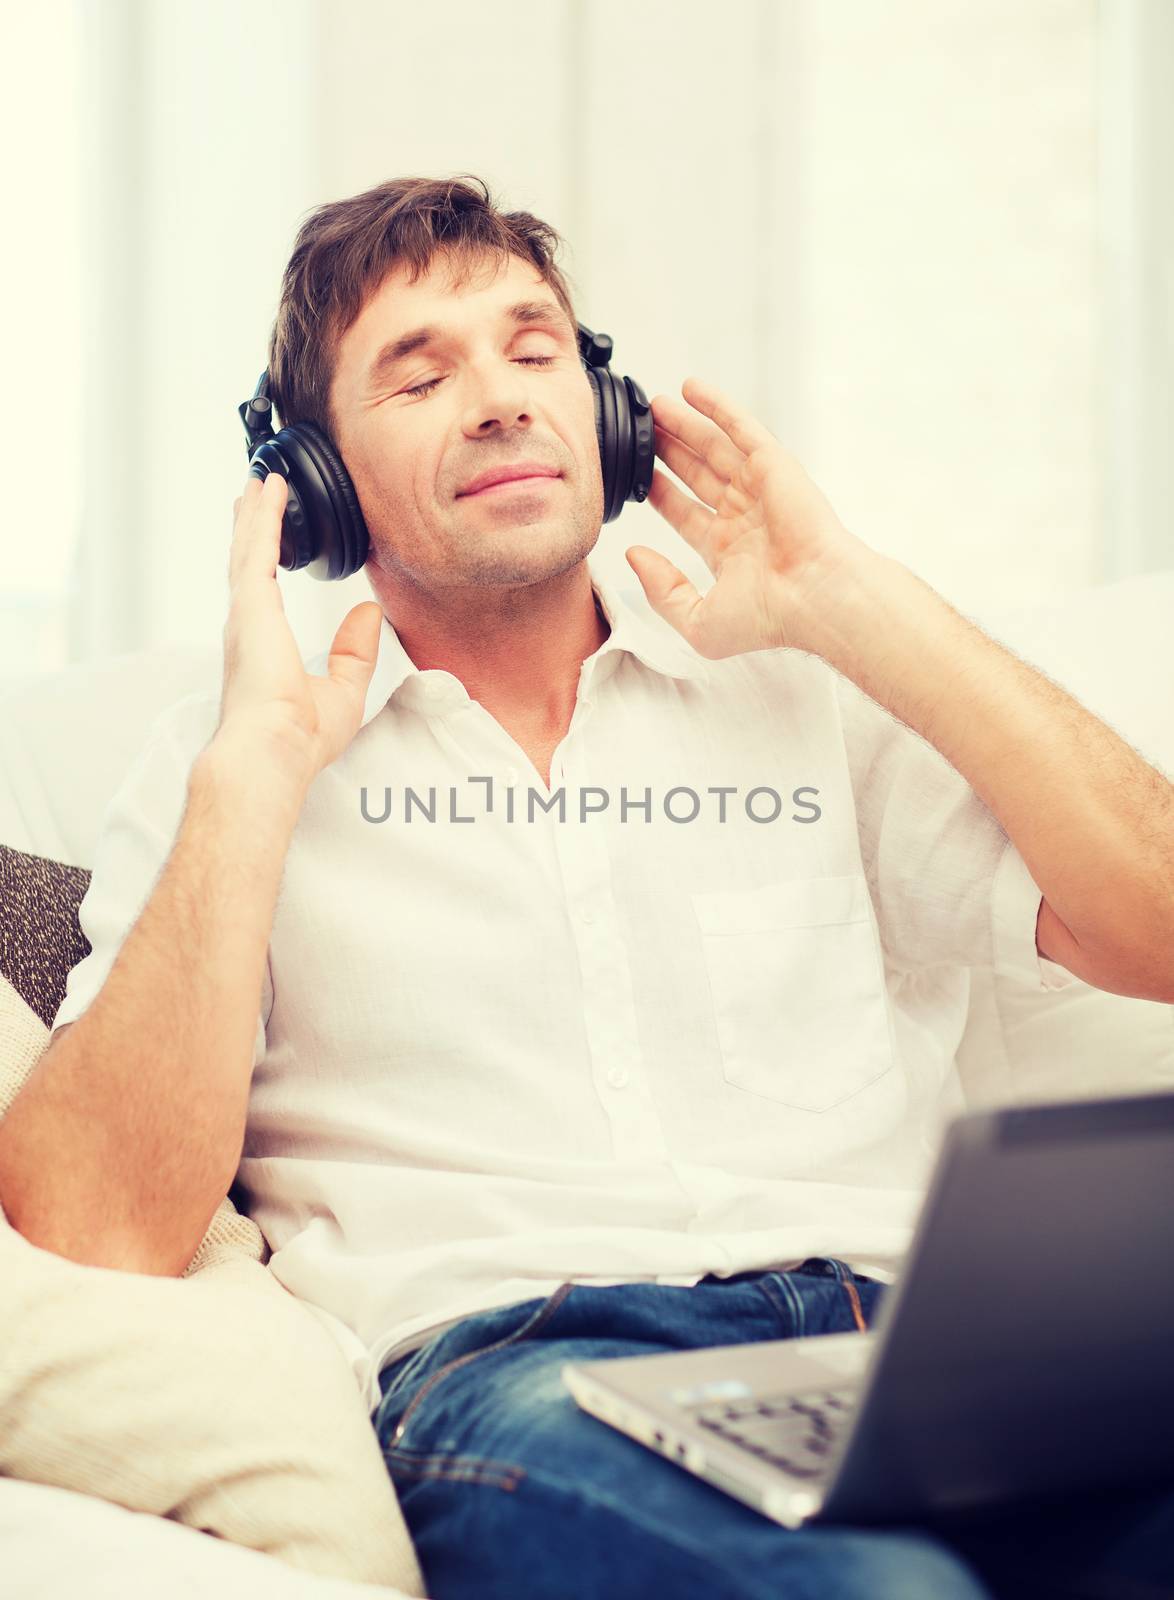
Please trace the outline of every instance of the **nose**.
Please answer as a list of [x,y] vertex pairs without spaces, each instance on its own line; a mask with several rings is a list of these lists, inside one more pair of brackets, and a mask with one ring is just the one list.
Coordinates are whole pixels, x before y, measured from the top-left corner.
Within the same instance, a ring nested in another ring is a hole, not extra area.
[[474,394],[465,415],[465,432],[472,437],[499,429],[532,422],[530,395],[525,369],[514,365],[494,362],[473,386]]

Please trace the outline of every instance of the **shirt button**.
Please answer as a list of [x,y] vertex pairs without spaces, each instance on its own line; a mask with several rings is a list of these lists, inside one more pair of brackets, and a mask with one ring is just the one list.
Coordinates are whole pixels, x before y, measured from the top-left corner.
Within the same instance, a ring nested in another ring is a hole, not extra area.
[[614,1066],[608,1070],[607,1081],[612,1087],[621,1088],[628,1082],[629,1075],[626,1069],[620,1066]]
[[594,913],[589,908],[581,908],[578,913],[579,918],[582,923],[590,925],[595,921]]

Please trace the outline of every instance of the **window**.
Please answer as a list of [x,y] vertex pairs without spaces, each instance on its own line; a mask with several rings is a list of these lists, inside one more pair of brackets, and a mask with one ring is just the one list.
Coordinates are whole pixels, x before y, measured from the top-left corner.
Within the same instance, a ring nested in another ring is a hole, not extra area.
[[14,679],[64,666],[68,659],[67,588],[80,510],[82,366],[78,90],[75,10],[66,0],[21,8],[0,73],[0,140],[9,157],[5,165],[5,241],[0,256],[0,305],[3,309],[4,377],[0,387],[0,424],[4,445],[3,567],[0,571],[0,689],[9,687]]

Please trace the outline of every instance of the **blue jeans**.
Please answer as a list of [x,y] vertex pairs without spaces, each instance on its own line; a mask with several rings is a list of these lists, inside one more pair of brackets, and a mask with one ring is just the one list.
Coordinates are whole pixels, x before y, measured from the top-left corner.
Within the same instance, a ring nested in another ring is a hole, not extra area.
[[432,1600],[637,1600],[1061,1600],[1170,1600],[1174,1595],[1174,1485],[1017,1505],[1010,1514],[905,1525],[784,1528],[579,1409],[561,1381],[561,1363],[845,1331],[870,1326],[886,1287],[833,1258],[810,1258],[794,1271],[753,1271],[688,1287],[638,1282],[603,1287],[563,1284],[555,1294],[471,1315],[384,1369],[374,1424]]

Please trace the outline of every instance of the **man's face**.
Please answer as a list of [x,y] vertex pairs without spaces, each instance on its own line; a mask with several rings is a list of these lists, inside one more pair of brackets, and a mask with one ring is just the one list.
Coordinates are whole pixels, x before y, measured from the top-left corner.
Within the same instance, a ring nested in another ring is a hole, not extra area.
[[[452,586],[532,584],[554,576],[578,564],[597,542],[604,511],[602,476],[590,384],[579,357],[576,330],[534,266],[511,255],[502,269],[491,258],[458,294],[443,254],[413,285],[401,267],[388,277],[341,339],[331,389],[337,447],[353,480],[370,535],[370,559],[390,577],[430,592]],[[525,462],[556,474],[471,494],[461,493],[481,473]],[[423,326],[434,330],[434,339],[394,358],[386,348]],[[546,313],[543,321],[515,320],[510,308],[537,301]]]

